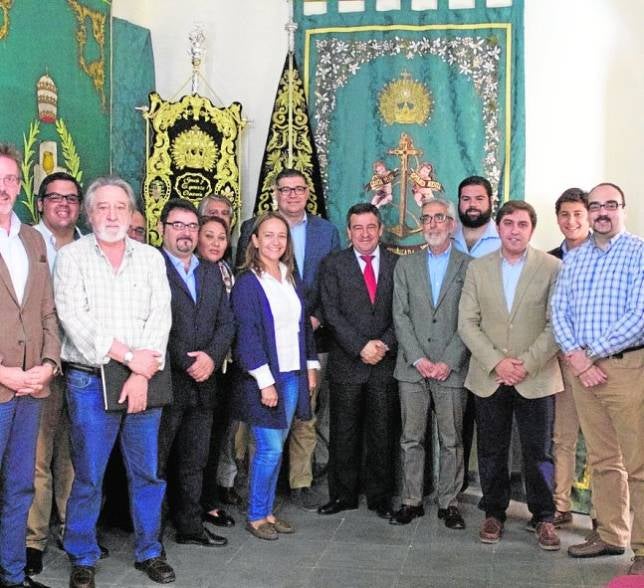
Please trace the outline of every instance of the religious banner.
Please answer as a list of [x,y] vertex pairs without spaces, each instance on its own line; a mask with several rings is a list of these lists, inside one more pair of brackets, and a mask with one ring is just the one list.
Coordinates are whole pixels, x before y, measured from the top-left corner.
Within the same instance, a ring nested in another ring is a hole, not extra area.
[[10,0],[0,0],[0,62],[3,66],[0,81],[0,102],[4,111],[0,121],[0,140],[15,144],[22,152],[21,173],[22,177],[21,194],[15,210],[23,221],[34,223],[38,221],[36,198],[40,184],[46,175],[55,171],[66,171],[82,182],[109,171],[109,124],[110,4],[102,0],[69,0],[57,2],[14,2]]
[[489,178],[498,201],[523,198],[524,156],[523,0],[514,0],[508,8],[488,8],[484,0],[477,0],[472,9],[449,9],[447,0],[439,0],[436,10],[412,10],[410,0],[401,0],[400,10],[377,11],[375,0],[365,0],[363,12],[339,12],[338,2],[325,2],[325,14],[305,15],[306,2],[295,2],[295,14],[298,25],[297,47],[318,155],[328,217],[341,229],[347,208],[358,201],[369,201],[379,207],[385,224],[384,239],[392,250],[402,254],[416,250],[423,242],[419,217],[423,200],[434,195],[456,199],[456,188],[464,177],[476,174]]
[[293,53],[288,52],[278,86],[260,173],[257,195],[254,208],[254,214],[274,209],[273,190],[276,176],[283,170],[289,168],[298,170],[305,176],[309,191],[307,211],[312,214],[317,214],[326,218],[325,202],[322,193],[322,185],[316,151],[311,132],[303,83],[297,67]]
[[157,246],[162,242],[157,225],[162,208],[170,198],[177,197],[188,200],[197,206],[204,196],[215,195],[229,199],[233,209],[232,226],[238,222],[241,207],[239,166],[237,152],[239,133],[244,124],[241,114],[241,104],[235,102],[225,108],[216,107],[209,99],[198,95],[186,95],[177,102],[165,101],[154,91],[150,96],[150,104],[145,116],[149,124],[148,154],[143,194],[148,232],[148,242]]

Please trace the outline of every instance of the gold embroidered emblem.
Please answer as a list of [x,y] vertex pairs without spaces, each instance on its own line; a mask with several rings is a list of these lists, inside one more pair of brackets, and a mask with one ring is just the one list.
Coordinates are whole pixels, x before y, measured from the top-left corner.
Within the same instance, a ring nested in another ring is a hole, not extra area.
[[217,148],[215,143],[210,136],[195,125],[188,130],[180,133],[175,140],[172,146],[171,152],[174,163],[180,169],[187,167],[204,169],[211,172],[217,159]]
[[427,87],[417,80],[413,80],[409,72],[403,71],[398,79],[392,81],[385,85],[379,96],[379,110],[383,120],[389,125],[396,124],[424,124],[429,120],[432,103],[431,94]]

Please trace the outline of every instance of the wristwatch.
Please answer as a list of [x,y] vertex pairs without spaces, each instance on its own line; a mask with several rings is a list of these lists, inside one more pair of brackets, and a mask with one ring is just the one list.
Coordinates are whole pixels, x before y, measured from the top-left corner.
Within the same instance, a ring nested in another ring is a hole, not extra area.
[[128,366],[134,357],[134,353],[130,350],[129,350],[124,354],[123,359],[123,364],[127,366]]
[[57,363],[50,359],[46,358],[42,361],[43,365],[46,363],[52,366],[52,374],[54,377],[60,375],[61,371]]
[[590,348],[587,348],[583,351],[585,351],[585,355],[587,358],[593,362],[594,362],[596,358],[593,354]]

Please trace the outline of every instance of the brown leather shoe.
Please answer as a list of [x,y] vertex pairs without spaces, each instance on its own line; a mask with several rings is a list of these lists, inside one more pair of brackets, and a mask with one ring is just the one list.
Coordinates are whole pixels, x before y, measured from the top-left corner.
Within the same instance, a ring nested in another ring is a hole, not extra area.
[[279,518],[275,517],[274,522],[270,523],[278,533],[285,534],[291,534],[295,532],[295,529],[293,525]]
[[249,522],[247,522],[245,527],[251,534],[257,538],[270,541],[278,539],[278,534],[274,526],[267,522],[260,525],[256,528]]
[[598,534],[591,533],[584,543],[573,545],[568,548],[568,555],[575,558],[589,558],[601,556],[618,555],[622,555],[625,550],[623,547],[616,546],[605,543]]
[[630,568],[628,574],[631,575],[644,575],[644,555],[636,555],[633,559],[633,563]]
[[494,517],[487,517],[481,526],[479,536],[481,543],[492,544],[499,542],[503,533],[503,528],[504,526],[502,522]]
[[569,511],[564,512],[556,510],[554,514],[553,525],[554,523],[555,528],[558,528],[573,521],[573,517],[571,512]]
[[560,540],[555,529],[555,525],[551,522],[541,521],[543,522],[538,523],[536,529],[536,534],[539,546],[543,549],[549,551],[555,551],[561,549]]
[[69,588],[95,588],[95,568],[91,566],[85,566],[73,565],[69,582]]

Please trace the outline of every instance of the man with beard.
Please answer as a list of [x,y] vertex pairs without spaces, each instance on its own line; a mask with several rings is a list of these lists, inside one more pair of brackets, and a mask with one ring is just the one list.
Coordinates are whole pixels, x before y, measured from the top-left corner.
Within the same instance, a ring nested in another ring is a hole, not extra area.
[[[635,556],[629,574],[644,575],[644,454],[643,450],[644,407],[644,239],[625,231],[624,192],[614,183],[600,183],[588,195],[589,218],[593,233],[587,241],[567,256],[552,299],[553,326],[555,337],[572,371],[572,390],[587,449],[587,458],[592,474],[593,505],[597,516],[598,528],[583,543],[569,547],[568,555],[584,558],[623,554],[629,540]],[[629,504],[634,516],[631,526]]]
[[[73,480],[73,468],[71,462],[69,443],[69,422],[64,401],[64,378],[58,374],[50,383],[52,393],[43,403],[37,446],[34,486],[34,499],[29,514],[26,545],[27,566],[25,571],[29,576],[42,572],[42,557],[47,544],[52,503],[54,499],[62,531],[64,527],[66,507]],[[46,177],[40,185],[37,205],[42,219],[34,228],[41,233],[45,242],[49,267],[52,272],[59,249],[82,236],[76,224],[79,218],[82,200],[82,191],[77,179],[65,172],[56,172]]]
[[[160,231],[163,237],[163,254],[172,296],[172,327],[168,346],[172,371],[173,387],[173,404],[164,407],[159,436],[159,459],[161,478],[169,473],[176,489],[172,511],[177,531],[176,539],[178,543],[199,545],[209,547],[227,545],[227,539],[214,534],[203,526],[200,502],[204,469],[207,464],[216,395],[216,369],[222,365],[234,336],[234,322],[222,276],[218,266],[205,260],[199,260],[194,253],[198,242],[199,221],[196,208],[189,202],[181,199],[171,199],[163,208],[160,219]],[[172,466],[168,466],[171,450],[173,455]]]
[[[159,534],[165,483],[158,476],[158,436],[161,408],[148,408],[148,382],[157,371],[163,368],[171,322],[170,293],[162,254],[151,247],[128,238],[127,233],[136,204],[131,187],[119,177],[101,177],[90,184],[85,199],[87,215],[94,232],[59,250],[54,273],[55,304],[64,330],[63,348],[73,461],[75,477],[67,507],[67,517],[63,545],[72,563],[70,588],[94,588],[95,565],[101,555],[96,536],[96,525],[101,504],[101,483],[112,447],[119,438],[128,478],[133,521],[135,566],[156,583],[174,582],[175,573],[163,557]],[[122,388],[119,401],[126,407],[124,411],[105,411],[100,367],[110,361],[122,363],[131,372]]]
[[[453,237],[453,243],[456,249],[474,258],[478,258],[498,249],[501,245],[496,226],[492,219],[492,188],[490,183],[487,179],[480,176],[470,176],[461,181],[458,188],[458,213],[461,224],[457,227]],[[475,419],[474,396],[468,390],[466,407],[463,418],[463,442],[465,473],[462,491],[468,487],[468,468],[473,440]]]

